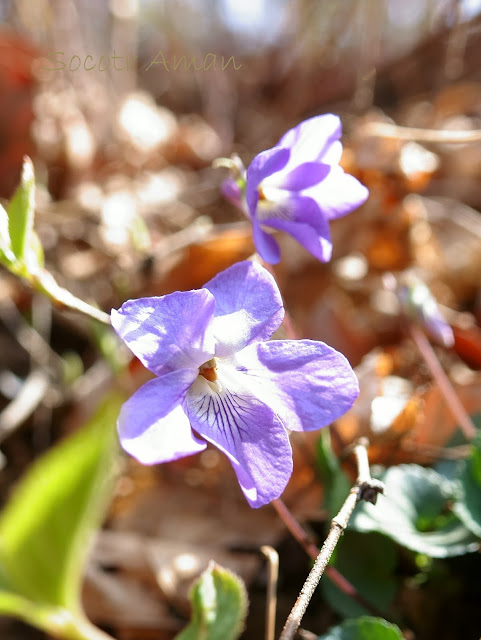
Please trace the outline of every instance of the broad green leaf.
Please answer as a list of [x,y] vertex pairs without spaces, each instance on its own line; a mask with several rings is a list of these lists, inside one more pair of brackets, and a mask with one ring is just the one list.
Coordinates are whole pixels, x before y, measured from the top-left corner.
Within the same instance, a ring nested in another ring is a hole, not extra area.
[[211,564],[194,585],[191,591],[190,596],[192,607],[192,619],[189,625],[177,636],[175,640],[234,640],[239,637],[242,631],[247,611],[247,597],[244,584],[236,575],[214,563]]
[[[108,397],[87,425],[49,451],[32,466],[20,482],[0,517],[0,588],[23,597],[33,605],[63,607],[75,614],[80,611],[80,592],[82,572],[91,536],[98,526],[110,495],[117,450],[116,445],[115,424],[122,399],[116,392]],[[2,610],[4,600],[0,599],[0,611],[9,614],[8,610]]]
[[462,469],[459,478],[459,492],[458,499],[454,506],[454,511],[460,519],[477,537],[481,538],[481,439],[477,438],[473,444],[473,450],[469,459],[463,462]]
[[455,485],[433,470],[414,465],[400,465],[388,469],[377,476],[385,485],[384,496],[380,496],[376,506],[364,502],[356,508],[350,523],[351,528],[364,532],[376,531],[383,533],[402,545],[414,551],[438,558],[461,555],[478,550],[479,544],[475,537],[452,511],[451,506],[455,493]]
[[403,636],[400,629],[395,625],[388,622],[380,618],[364,616],[354,620],[348,620],[341,625],[332,628],[325,634],[319,637],[318,640],[403,640]]
[[29,157],[25,156],[23,165],[20,185],[17,189],[7,208],[9,223],[9,232],[11,248],[17,260],[23,261],[26,257],[26,253],[30,246],[30,238],[33,228],[34,214],[35,182],[33,165]]
[[[365,534],[348,530],[340,540],[336,549],[334,565],[345,578],[380,612],[387,615],[387,610],[395,595],[397,587],[395,576],[395,570],[397,562],[397,550],[393,541],[382,535],[375,533]],[[321,580],[321,586],[324,596],[332,608],[344,617],[356,617],[368,613],[364,607],[345,594],[333,583],[329,580]]]
[[347,476],[342,469],[337,457],[332,450],[330,433],[329,429],[323,429],[317,443],[317,458],[318,468],[324,489],[324,504],[331,517],[338,513],[348,494],[351,488],[352,484]]

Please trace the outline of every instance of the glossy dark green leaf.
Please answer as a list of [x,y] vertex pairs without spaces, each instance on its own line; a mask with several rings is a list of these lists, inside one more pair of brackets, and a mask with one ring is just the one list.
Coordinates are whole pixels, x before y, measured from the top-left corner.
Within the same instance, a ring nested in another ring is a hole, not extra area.
[[192,619],[189,625],[177,636],[176,640],[234,640],[239,637],[242,631],[247,611],[247,597],[244,584],[236,575],[213,562],[193,586],[190,596],[192,607]]
[[318,640],[403,640],[403,636],[400,629],[397,626],[379,618],[365,616],[354,620],[349,620],[339,626],[333,627],[325,634],[319,637]]
[[[32,466],[20,482],[0,516],[0,579],[4,590],[24,598],[33,605],[63,607],[73,612],[80,610],[80,592],[82,572],[91,537],[98,526],[111,491],[117,450],[115,425],[122,398],[117,394],[111,394],[87,425],[49,451]],[[0,597],[0,611],[4,601]]]
[[356,508],[350,523],[351,528],[364,532],[376,531],[383,533],[402,545],[414,551],[438,558],[461,555],[478,550],[479,545],[476,538],[452,511],[452,503],[455,497],[455,485],[433,470],[414,465],[400,465],[388,469],[377,476],[385,485],[385,496],[380,496],[376,505],[362,503]]

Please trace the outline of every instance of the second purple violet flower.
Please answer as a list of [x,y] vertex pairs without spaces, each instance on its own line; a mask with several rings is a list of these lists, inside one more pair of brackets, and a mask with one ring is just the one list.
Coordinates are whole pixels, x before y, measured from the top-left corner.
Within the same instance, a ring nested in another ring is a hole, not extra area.
[[329,261],[333,252],[329,226],[330,221],[348,214],[364,203],[368,196],[368,190],[354,177],[345,173],[339,163],[342,153],[342,145],[340,141],[342,130],[340,119],[332,114],[324,114],[304,121],[283,135],[274,147],[258,154],[245,172],[238,160],[231,165],[237,175],[224,181],[222,188],[224,195],[243,210],[252,222],[254,243],[259,254],[265,261],[274,264],[280,261],[279,245],[268,229],[284,231],[297,240],[305,249],[322,262]]

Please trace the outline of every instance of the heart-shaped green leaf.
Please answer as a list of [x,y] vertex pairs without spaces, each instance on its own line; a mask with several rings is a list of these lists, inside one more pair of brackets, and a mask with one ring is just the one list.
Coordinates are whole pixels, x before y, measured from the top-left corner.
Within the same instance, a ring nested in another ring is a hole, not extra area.
[[451,505],[455,497],[455,485],[433,470],[414,465],[401,465],[387,469],[377,476],[385,485],[384,496],[380,496],[376,506],[364,502],[356,508],[350,523],[350,527],[362,532],[377,531],[387,535],[400,544],[414,551],[438,558],[461,555],[478,550],[479,544],[475,537],[452,511]]
[[211,564],[194,585],[191,591],[190,598],[192,606],[192,619],[189,625],[177,636],[175,640],[236,640],[242,631],[247,610],[247,597],[244,584],[236,575],[214,563]]
[[318,640],[403,640],[403,636],[400,629],[395,625],[391,624],[380,618],[364,616],[354,620],[349,620],[339,626],[331,628],[327,633],[319,637]]

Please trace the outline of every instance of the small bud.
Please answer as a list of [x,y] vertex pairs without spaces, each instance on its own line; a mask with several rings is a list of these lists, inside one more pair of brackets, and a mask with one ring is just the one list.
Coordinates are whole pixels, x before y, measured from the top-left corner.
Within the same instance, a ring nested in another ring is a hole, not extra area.
[[428,287],[414,276],[410,275],[405,283],[398,285],[396,292],[403,313],[412,320],[418,323],[426,332],[430,336],[439,343],[448,348],[454,346],[454,335],[451,327],[443,317],[436,301]]
[[217,158],[212,164],[214,168],[227,168],[230,172],[230,176],[221,184],[221,191],[224,197],[238,207],[243,210],[243,198],[245,193],[246,183],[246,168],[237,154],[233,154],[230,158]]
[[224,197],[236,206],[242,209],[242,202],[243,192],[242,188],[239,184],[239,180],[230,177],[223,181],[221,187],[221,191]]

